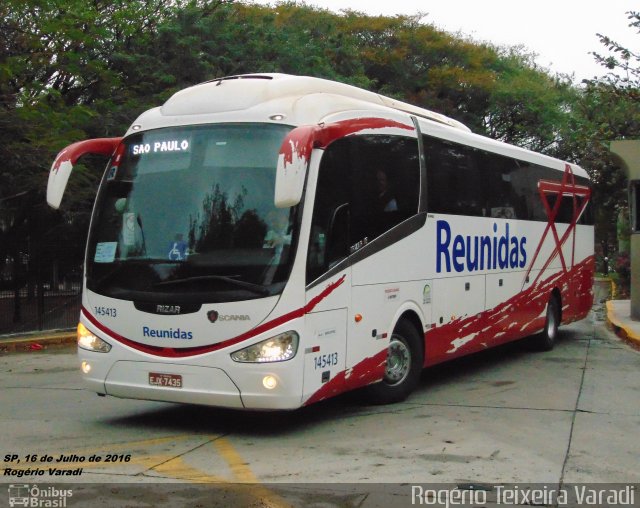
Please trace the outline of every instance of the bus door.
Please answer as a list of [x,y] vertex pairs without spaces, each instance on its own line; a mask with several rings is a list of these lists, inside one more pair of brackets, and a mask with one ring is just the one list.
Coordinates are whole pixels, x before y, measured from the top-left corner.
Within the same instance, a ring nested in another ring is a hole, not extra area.
[[[307,255],[306,278],[306,331],[309,340],[305,340],[305,357],[303,399],[310,403],[342,392],[345,388],[344,380],[345,376],[348,310],[351,305],[351,268],[349,264],[349,225],[351,209],[347,175],[342,171],[344,154],[338,141],[335,150],[330,146],[323,156],[319,168]],[[308,191],[313,192],[310,185]]]
[[420,174],[418,142],[411,132],[390,130],[350,137],[352,159],[349,169],[351,174],[350,257],[352,272],[352,302],[348,323],[349,328],[347,344],[347,385],[351,389],[381,380],[384,375],[388,349],[394,319],[400,306],[408,300],[421,301],[423,283],[415,282],[422,277],[417,253],[424,250],[412,235],[424,225],[424,216],[419,216]]

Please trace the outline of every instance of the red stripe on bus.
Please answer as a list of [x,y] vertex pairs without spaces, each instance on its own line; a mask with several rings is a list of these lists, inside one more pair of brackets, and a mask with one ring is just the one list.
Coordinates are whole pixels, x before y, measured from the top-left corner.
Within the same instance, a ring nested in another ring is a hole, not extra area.
[[58,171],[61,164],[68,161],[74,166],[78,159],[84,155],[89,153],[94,154],[98,154],[106,156],[111,156],[122,140],[121,136],[116,138],[98,138],[80,141],[72,144],[68,146],[58,153],[51,169],[54,173]]
[[409,125],[393,120],[381,118],[358,118],[327,124],[316,132],[314,148],[325,148],[330,144],[338,139],[366,130],[390,128],[394,128],[412,131],[416,129],[413,125]]
[[214,344],[185,348],[176,348],[161,346],[155,346],[139,343],[120,335],[99,322],[86,308],[82,307],[82,313],[94,326],[104,333],[108,334],[111,338],[134,349],[151,355],[168,358],[181,358],[199,355],[212,352],[241,343],[269,330],[303,316],[311,311],[345,281],[346,275],[343,275],[340,279],[330,284],[319,294],[308,302],[305,306],[262,324],[251,330],[233,338]]

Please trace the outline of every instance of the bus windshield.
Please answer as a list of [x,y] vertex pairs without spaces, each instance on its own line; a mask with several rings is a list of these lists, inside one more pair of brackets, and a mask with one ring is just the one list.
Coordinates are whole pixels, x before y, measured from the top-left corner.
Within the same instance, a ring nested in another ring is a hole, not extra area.
[[280,144],[291,127],[281,125],[259,124],[220,124],[159,129],[131,135],[122,142],[105,174],[96,202],[87,251],[87,287],[102,295],[133,301],[201,303],[246,300],[280,293],[289,275],[296,243],[298,207],[279,209],[274,206],[275,171]]

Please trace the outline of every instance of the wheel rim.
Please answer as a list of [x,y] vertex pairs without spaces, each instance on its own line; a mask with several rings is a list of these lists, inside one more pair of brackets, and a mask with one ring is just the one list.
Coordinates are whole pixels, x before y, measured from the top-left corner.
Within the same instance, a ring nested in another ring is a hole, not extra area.
[[400,339],[400,337],[393,335],[389,344],[387,360],[385,372],[385,381],[391,385],[396,385],[402,383],[407,377],[409,373],[411,365],[411,354],[409,349],[405,342]]
[[557,322],[557,318],[554,306],[549,303],[547,313],[547,328],[546,332],[548,337],[553,340],[556,338],[558,325]]

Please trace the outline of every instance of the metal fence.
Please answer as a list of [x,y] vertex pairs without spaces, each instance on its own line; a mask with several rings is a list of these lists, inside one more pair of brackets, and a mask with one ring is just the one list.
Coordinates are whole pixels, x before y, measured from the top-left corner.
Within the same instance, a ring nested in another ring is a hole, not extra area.
[[0,192],[0,335],[17,334],[56,329],[66,329],[75,327],[79,317],[81,302],[82,267],[88,220],[87,210],[67,211],[63,213],[54,213],[45,205],[43,193],[36,188],[3,197]]
[[81,304],[81,283],[72,283],[53,288],[43,285],[41,289],[24,287],[17,291],[0,290],[0,335],[32,332],[37,331],[74,328],[78,322]]

